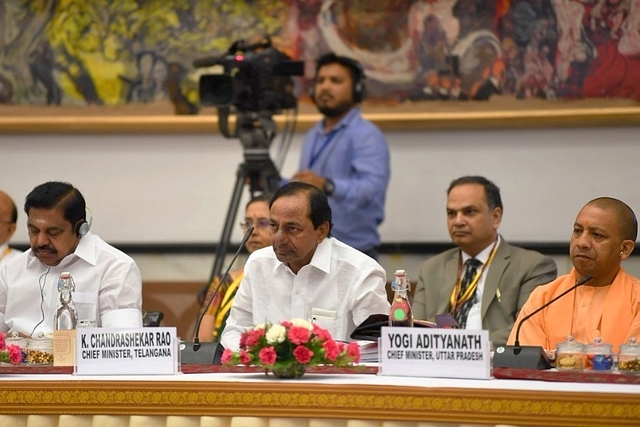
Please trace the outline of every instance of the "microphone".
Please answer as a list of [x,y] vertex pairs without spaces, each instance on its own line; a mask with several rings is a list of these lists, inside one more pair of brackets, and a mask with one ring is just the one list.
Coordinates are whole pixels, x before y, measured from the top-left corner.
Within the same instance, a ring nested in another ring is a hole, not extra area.
[[[243,238],[234,256],[221,277],[210,298],[204,306],[202,312],[199,316],[196,328],[193,345],[192,346],[193,352],[197,352],[202,347],[199,339],[199,328],[208,309],[215,298],[221,286],[226,279],[230,271],[240,252],[256,228],[254,226],[250,226]],[[184,363],[184,358],[182,358],[182,362]],[[211,359],[213,362],[213,357]]]
[[497,347],[495,351],[493,364],[494,368],[513,368],[536,369],[550,369],[550,364],[548,358],[541,346],[521,346],[519,340],[519,335],[522,324],[531,317],[572,291],[590,281],[594,277],[591,275],[587,275],[580,280],[573,286],[568,289],[541,306],[521,319],[517,326],[515,338],[513,346],[505,345]]

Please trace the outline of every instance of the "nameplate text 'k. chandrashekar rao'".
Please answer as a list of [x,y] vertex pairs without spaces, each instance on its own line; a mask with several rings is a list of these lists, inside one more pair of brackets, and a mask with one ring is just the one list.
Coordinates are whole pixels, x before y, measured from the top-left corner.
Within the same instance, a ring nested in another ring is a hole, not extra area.
[[177,369],[177,343],[175,326],[154,328],[125,329],[113,328],[96,328],[78,329],[76,339],[76,374],[99,375],[152,374],[174,374]]

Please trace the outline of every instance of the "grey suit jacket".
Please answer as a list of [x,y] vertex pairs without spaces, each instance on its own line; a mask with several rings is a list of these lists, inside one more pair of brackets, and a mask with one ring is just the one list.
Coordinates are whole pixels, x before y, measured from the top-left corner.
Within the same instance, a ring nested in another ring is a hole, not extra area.
[[[557,267],[554,260],[539,253],[510,245],[502,238],[486,277],[481,305],[482,328],[488,330],[494,345],[505,344],[520,310],[535,287],[549,283],[557,277]],[[457,247],[429,258],[422,264],[412,306],[414,318],[434,321],[435,315],[450,312],[450,298],[457,279],[459,250]]]

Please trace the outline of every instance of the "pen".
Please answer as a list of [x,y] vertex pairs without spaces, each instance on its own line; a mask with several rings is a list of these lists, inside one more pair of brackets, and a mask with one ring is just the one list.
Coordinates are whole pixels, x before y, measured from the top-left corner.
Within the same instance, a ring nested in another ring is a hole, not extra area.
[[496,291],[496,295],[498,302],[501,302],[501,294],[499,288]]

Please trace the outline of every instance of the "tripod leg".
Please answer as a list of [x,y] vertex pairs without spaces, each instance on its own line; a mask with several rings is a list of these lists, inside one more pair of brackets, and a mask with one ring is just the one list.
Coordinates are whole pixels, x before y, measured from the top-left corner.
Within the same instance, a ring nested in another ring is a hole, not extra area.
[[211,283],[216,276],[220,274],[227,250],[233,227],[237,214],[238,209],[241,198],[242,189],[246,178],[245,165],[241,164],[238,169],[237,173],[237,177],[231,201],[227,213],[221,237],[219,243],[212,272],[207,287]]

